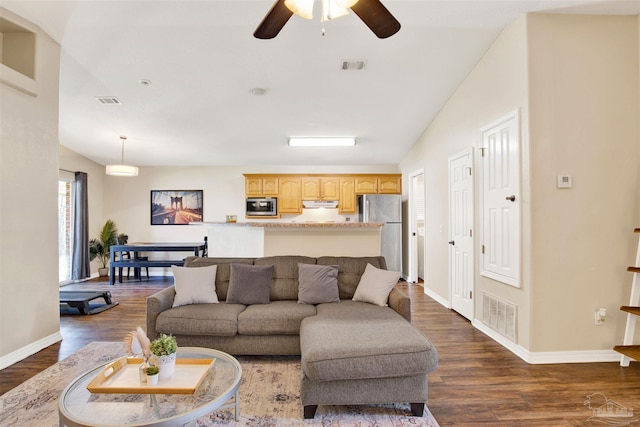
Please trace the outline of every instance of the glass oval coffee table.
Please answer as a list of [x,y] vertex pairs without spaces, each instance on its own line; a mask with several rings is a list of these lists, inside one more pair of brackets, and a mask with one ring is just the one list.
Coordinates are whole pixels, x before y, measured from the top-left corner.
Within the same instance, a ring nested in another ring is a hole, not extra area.
[[215,362],[194,394],[128,394],[90,393],[87,386],[105,367],[108,363],[92,369],[81,375],[65,388],[59,400],[59,408],[60,426],[75,427],[116,426],[139,426],[172,427],[179,426],[221,409],[234,408],[235,420],[239,420],[240,413],[238,391],[242,376],[242,369],[238,361],[227,353],[205,348],[186,347],[178,349],[177,358],[214,358]]

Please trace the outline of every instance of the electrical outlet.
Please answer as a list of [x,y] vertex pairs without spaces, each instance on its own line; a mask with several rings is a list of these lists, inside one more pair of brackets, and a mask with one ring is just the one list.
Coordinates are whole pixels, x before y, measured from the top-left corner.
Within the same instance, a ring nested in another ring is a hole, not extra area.
[[595,310],[594,317],[595,324],[596,326],[600,326],[604,324],[606,317],[606,309],[604,308],[600,308]]

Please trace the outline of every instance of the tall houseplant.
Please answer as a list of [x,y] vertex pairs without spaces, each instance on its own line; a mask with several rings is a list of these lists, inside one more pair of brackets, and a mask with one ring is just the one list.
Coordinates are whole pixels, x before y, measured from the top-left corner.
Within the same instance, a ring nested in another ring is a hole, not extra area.
[[115,222],[109,219],[104,224],[98,238],[94,238],[89,241],[90,260],[92,261],[97,258],[100,260],[102,266],[99,270],[100,276],[107,276],[107,267],[110,257],[110,247],[116,243],[116,238],[118,235],[118,231]]

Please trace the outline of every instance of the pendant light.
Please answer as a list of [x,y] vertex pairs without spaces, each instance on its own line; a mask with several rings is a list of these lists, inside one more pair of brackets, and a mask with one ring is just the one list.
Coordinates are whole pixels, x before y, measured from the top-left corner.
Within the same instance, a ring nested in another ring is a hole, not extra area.
[[114,176],[126,176],[124,177],[138,176],[138,167],[124,164],[124,143],[127,138],[126,136],[120,136],[121,142],[121,164],[106,165],[106,174]]

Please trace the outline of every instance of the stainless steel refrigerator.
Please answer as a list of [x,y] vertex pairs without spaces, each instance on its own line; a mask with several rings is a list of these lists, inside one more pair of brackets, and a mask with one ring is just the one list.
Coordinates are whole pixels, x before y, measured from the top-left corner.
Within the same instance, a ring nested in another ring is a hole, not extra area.
[[402,271],[402,204],[401,195],[359,195],[357,198],[358,212],[358,222],[382,222],[384,225],[381,230],[381,255],[385,257],[388,270],[397,271]]

